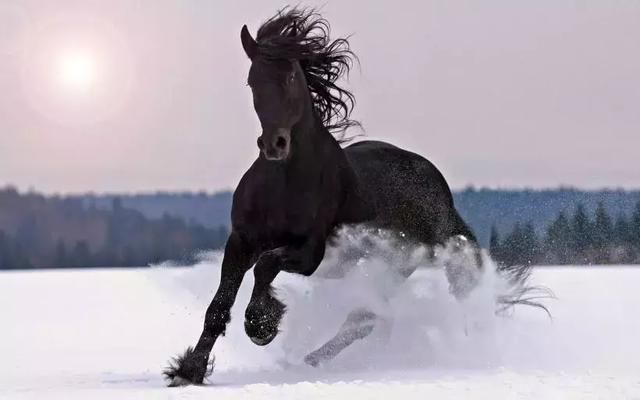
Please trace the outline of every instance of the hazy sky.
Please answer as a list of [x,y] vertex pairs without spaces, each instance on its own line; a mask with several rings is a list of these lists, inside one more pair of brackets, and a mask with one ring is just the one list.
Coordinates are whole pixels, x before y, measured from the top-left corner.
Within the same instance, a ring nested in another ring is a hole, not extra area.
[[[382,138],[422,154],[439,166],[452,186],[543,187],[564,184],[582,187],[640,187],[640,1],[507,0],[463,1],[349,1],[323,0],[323,14],[331,21],[335,35],[353,33],[352,46],[360,58],[362,68],[351,75],[350,84],[358,99],[354,115],[362,121],[369,137]],[[211,191],[233,187],[257,154],[255,142],[259,129],[245,82],[249,64],[240,45],[239,30],[246,22],[252,31],[285,3],[270,1],[123,0],[119,1],[2,0],[0,7],[0,183],[50,192],[171,190],[182,189]]]

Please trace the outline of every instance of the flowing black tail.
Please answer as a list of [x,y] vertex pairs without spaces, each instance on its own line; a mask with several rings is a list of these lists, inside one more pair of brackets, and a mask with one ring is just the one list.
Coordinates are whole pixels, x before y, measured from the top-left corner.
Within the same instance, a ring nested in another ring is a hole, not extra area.
[[530,281],[533,265],[512,265],[498,264],[497,273],[507,281],[509,285],[508,291],[497,298],[498,308],[497,313],[502,315],[512,312],[515,306],[522,305],[534,307],[543,310],[551,319],[551,314],[548,308],[542,301],[555,298],[555,296],[549,288],[538,285],[532,285]]
[[[507,265],[498,263],[497,272],[500,276],[506,280],[509,286],[508,291],[497,298],[498,309],[495,313],[504,315],[513,311],[515,306],[522,305],[529,306],[541,309],[551,318],[551,314],[547,306],[542,303],[542,301],[556,298],[551,290],[543,286],[531,284],[532,265]],[[470,241],[476,248],[476,261],[479,268],[483,268],[483,262],[480,247],[474,234],[458,212],[454,208],[452,218],[454,230],[453,235],[461,235]]]

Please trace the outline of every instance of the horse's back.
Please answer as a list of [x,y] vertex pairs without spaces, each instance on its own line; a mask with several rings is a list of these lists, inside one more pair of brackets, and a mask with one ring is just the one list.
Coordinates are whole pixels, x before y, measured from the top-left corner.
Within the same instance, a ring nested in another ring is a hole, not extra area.
[[385,142],[377,141],[360,141],[343,149],[358,178],[360,189],[366,197],[375,203],[376,217],[372,224],[379,227],[403,232],[426,244],[442,243],[452,236],[458,234],[470,234],[454,208],[452,194],[444,177],[434,165],[422,156]]

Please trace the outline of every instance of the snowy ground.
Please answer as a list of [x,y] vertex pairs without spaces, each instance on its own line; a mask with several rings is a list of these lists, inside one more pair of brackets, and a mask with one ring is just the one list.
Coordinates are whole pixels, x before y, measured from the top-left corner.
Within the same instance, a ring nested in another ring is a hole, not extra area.
[[281,335],[267,347],[255,347],[243,333],[242,316],[252,281],[248,278],[243,286],[227,336],[216,344],[217,366],[207,387],[166,388],[160,374],[169,357],[196,343],[204,311],[217,284],[219,261],[211,258],[193,268],[171,269],[12,272],[0,274],[0,399],[250,399],[259,398],[298,399],[353,398],[442,399],[478,398],[511,399],[640,399],[640,290],[640,267],[545,268],[535,271],[534,280],[553,289],[558,299],[549,303],[554,320],[535,310],[519,309],[510,318],[495,317],[490,302],[495,286],[490,277],[468,302],[460,305],[449,296],[442,270],[421,271],[408,282],[390,304],[376,304],[378,312],[394,320],[374,332],[373,336],[353,346],[328,365],[315,369],[300,363],[305,354],[332,336],[350,309],[364,301],[371,303],[371,289],[348,280],[324,281],[282,275],[276,283],[289,307]]

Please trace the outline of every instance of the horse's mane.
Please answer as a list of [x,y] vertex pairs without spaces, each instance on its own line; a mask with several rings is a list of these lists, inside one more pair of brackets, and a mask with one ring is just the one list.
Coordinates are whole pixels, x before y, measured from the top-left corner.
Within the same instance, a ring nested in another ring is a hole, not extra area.
[[355,104],[355,96],[349,91],[337,85],[337,81],[348,73],[357,57],[351,50],[347,38],[330,39],[330,24],[313,9],[301,9],[288,7],[281,10],[274,16],[261,25],[256,36],[258,55],[268,60],[297,59],[304,73],[311,96],[313,107],[325,126],[331,133],[336,134],[342,139],[347,128],[361,125],[358,121],[350,119],[352,109]]

